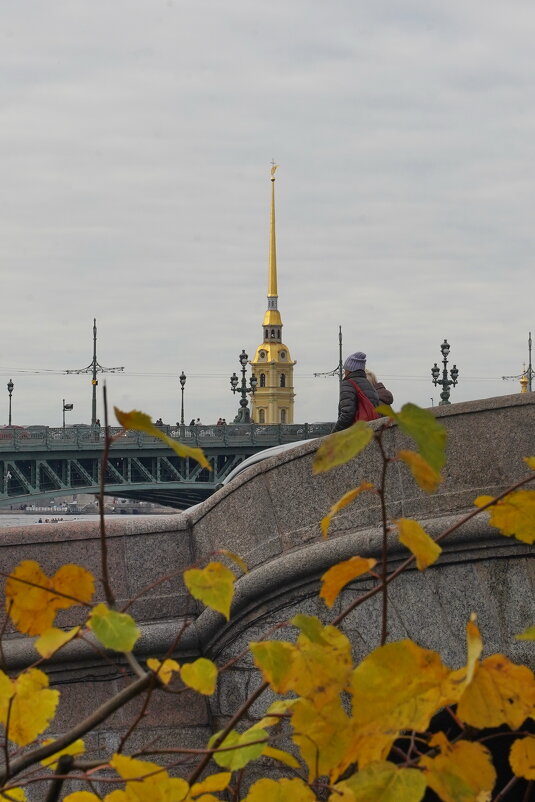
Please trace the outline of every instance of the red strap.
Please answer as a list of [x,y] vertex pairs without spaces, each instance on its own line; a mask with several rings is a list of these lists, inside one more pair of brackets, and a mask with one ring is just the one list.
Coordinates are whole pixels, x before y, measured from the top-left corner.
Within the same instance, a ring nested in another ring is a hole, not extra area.
[[355,388],[358,398],[358,406],[355,418],[355,422],[359,420],[369,421],[377,419],[381,416],[376,412],[372,403],[357,383],[349,378],[349,380]]

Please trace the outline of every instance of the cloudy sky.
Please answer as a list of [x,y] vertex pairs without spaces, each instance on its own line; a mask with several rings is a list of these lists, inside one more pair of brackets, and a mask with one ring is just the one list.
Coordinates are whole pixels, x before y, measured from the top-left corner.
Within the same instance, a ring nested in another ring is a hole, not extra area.
[[98,361],[106,367],[125,366],[125,374],[106,377],[111,403],[175,422],[180,414],[179,372],[186,371],[185,414],[209,422],[233,417],[238,405],[228,382],[242,347],[251,355],[261,340],[261,323],[266,306],[271,158],[279,163],[277,186],[279,297],[286,343],[295,360],[296,421],[334,420],[337,402],[337,380],[312,376],[338,363],[338,325],[343,326],[344,352],[366,350],[369,364],[394,394],[396,408],[409,400],[427,406],[440,398],[429,377],[445,337],[461,375],[452,397],[459,401],[517,392],[519,382],[503,382],[501,376],[521,373],[530,329],[535,329],[533,286],[535,182],[535,7],[531,0],[329,0],[3,0],[0,21],[0,378],[0,423],[7,423],[7,380],[14,378],[13,423],[60,425],[62,398],[75,405],[68,422],[88,422],[91,408],[90,376],[64,374],[91,362],[93,317],[98,318]]

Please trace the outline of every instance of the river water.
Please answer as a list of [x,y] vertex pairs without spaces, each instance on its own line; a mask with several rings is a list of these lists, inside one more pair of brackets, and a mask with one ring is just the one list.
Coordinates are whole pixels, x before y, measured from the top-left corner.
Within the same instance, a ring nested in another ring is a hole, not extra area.
[[[33,525],[39,525],[39,521],[44,524],[47,518],[49,522],[55,522],[58,518],[63,520],[57,521],[56,525],[61,526],[67,526],[74,521],[93,521],[98,522],[99,518],[98,514],[61,515],[61,513],[56,513],[52,512],[47,514],[41,513],[35,513],[23,514],[19,513],[7,514],[0,514],[0,529],[8,527],[21,527]],[[151,516],[143,515],[123,515],[111,514],[105,516],[105,521],[121,520],[146,518]]]

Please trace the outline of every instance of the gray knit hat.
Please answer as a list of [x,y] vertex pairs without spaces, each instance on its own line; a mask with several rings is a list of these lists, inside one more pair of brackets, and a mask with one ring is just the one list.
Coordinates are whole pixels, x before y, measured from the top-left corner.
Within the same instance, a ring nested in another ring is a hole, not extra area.
[[355,352],[346,358],[344,365],[344,369],[352,372],[356,370],[364,370],[366,365],[366,354],[362,352]]

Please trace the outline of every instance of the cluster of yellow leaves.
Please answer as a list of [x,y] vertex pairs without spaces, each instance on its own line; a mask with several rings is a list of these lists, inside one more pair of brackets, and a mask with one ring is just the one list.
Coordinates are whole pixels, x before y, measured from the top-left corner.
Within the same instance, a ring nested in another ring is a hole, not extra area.
[[78,565],[63,565],[50,579],[43,571],[38,562],[27,560],[20,563],[11,573],[5,585],[6,608],[13,622],[19,631],[31,635],[41,635],[51,628],[58,610],[66,609],[75,605],[86,604],[91,600],[94,592],[94,578],[90,572]]
[[[505,724],[517,730],[526,719],[535,714],[535,677],[528,667],[515,665],[503,655],[495,655],[480,662],[482,640],[474,618],[467,624],[467,661],[465,667],[453,671],[443,664],[438,653],[420,647],[410,639],[388,644],[375,649],[357,666],[353,668],[349,641],[334,627],[322,625],[315,617],[298,616],[291,622],[301,630],[296,643],[278,641],[253,643],[251,648],[255,662],[274,691],[281,694],[294,693],[298,698],[289,700],[286,711],[291,717],[293,740],[308,771],[309,782],[326,775],[344,801],[382,798],[377,789],[388,786],[390,795],[384,799],[420,800],[428,784],[444,802],[483,799],[493,788],[496,776],[488,750],[482,745],[461,740],[451,745],[441,732],[429,743],[433,750],[418,761],[417,770],[402,769],[385,761],[395,741],[405,733],[426,731],[433,716],[446,705],[457,704],[457,715],[461,721],[477,728],[493,727]],[[529,738],[519,742],[511,756],[512,768],[521,776],[528,776],[534,740]],[[338,779],[353,765],[360,769],[348,779]],[[351,711],[347,711],[343,703],[345,693],[351,697]],[[264,719],[263,727],[272,723]]]
[[12,681],[4,672],[0,670],[0,722],[7,731],[7,738],[22,747],[29,744],[48,727],[49,723],[54,716],[59,700],[59,692],[49,688],[48,676],[40,670],[35,668],[29,668]]
[[[230,771],[209,776],[206,780],[191,786],[183,779],[170,777],[164,768],[154,763],[140,760],[120,754],[115,754],[110,761],[110,765],[125,783],[125,788],[113,790],[103,798],[105,802],[220,802],[212,793],[221,791],[228,787],[231,777]],[[93,793],[85,791],[77,791],[65,797],[64,802],[102,802],[102,798]]]

